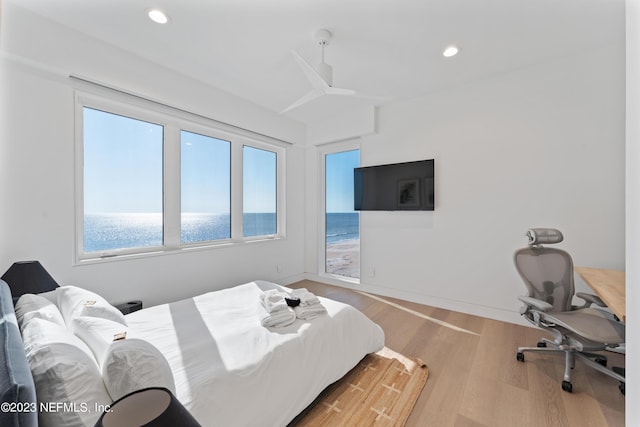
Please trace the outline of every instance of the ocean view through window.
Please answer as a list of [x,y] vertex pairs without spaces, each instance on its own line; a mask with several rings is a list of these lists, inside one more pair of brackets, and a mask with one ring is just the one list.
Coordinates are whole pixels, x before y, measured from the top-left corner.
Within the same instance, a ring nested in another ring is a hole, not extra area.
[[231,239],[231,146],[230,142],[182,130],[180,134],[181,140],[181,243],[190,243]]
[[84,239],[83,252],[119,250],[141,247],[154,247],[163,245],[163,126],[156,124],[85,107],[83,111],[84,139]]
[[278,239],[284,237],[286,228],[284,221],[285,199],[286,144],[281,141],[195,115],[117,93],[111,98],[88,93],[76,92],[75,124],[76,164],[76,235],[75,254],[76,262],[96,262],[123,257],[167,254],[175,251],[229,247],[249,241]]
[[353,169],[360,165],[360,149],[355,150],[345,151],[327,154],[325,160],[325,273],[332,274],[356,279],[360,279],[360,214],[354,210],[354,174]]
[[277,230],[276,206],[277,202],[276,195],[277,156],[275,152],[244,145],[243,150],[243,237],[250,237],[275,235]]

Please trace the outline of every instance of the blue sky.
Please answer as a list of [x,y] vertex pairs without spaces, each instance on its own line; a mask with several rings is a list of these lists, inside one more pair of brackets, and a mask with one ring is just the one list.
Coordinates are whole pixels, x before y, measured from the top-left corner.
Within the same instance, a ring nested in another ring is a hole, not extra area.
[[260,149],[248,146],[243,146],[243,211],[249,213],[276,212],[276,200],[277,158],[275,152]]
[[326,156],[325,161],[326,187],[326,212],[352,212],[354,209],[353,169],[359,166],[360,160],[360,150],[352,150],[343,152],[330,154]]
[[85,213],[146,212],[161,212],[163,200],[162,174],[163,130],[161,126],[91,109],[84,108],[84,199]]
[[[159,125],[87,108],[84,108],[84,199],[85,213],[107,213],[162,212],[163,198],[163,128]],[[185,131],[181,131],[181,206],[183,212],[230,213],[230,142]],[[276,212],[276,153],[246,146],[243,150],[243,204],[245,212]]]
[[181,135],[181,188],[182,212],[217,213],[230,213],[230,154],[231,144],[226,141],[188,132],[182,130]]
[[[162,212],[163,198],[163,128],[159,125],[86,108],[84,112],[84,193],[85,213],[145,213]],[[181,203],[183,212],[230,213],[230,142],[185,131],[181,131]],[[246,146],[243,150],[243,181],[244,189],[243,204],[245,212],[276,212],[276,153]],[[359,150],[342,152],[326,155],[326,212],[353,212],[353,168],[359,167]]]

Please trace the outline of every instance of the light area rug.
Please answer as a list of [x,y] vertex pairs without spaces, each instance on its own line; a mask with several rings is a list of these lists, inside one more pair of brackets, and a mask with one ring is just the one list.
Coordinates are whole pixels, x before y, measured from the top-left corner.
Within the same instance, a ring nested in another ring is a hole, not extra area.
[[312,405],[293,421],[290,426],[302,427],[351,426],[404,426],[428,378],[428,367],[419,359],[410,358],[385,347],[381,351],[368,355],[341,379],[324,390]]

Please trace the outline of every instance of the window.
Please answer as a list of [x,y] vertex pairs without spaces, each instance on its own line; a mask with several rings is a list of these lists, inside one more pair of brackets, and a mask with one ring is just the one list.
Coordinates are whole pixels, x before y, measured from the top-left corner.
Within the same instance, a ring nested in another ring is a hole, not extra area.
[[336,275],[357,280],[360,276],[360,213],[354,210],[354,169],[360,165],[360,149],[352,150],[328,153],[324,155],[325,189],[325,201],[324,241],[325,245],[324,268],[325,274]]
[[125,102],[77,92],[76,97],[76,177],[77,217],[76,260],[80,262],[189,249],[205,248],[261,240],[267,240],[284,236],[284,162],[286,150],[282,144],[270,138],[144,100],[125,97]]
[[249,237],[271,235],[275,235],[277,230],[276,205],[277,200],[276,196],[277,156],[275,152],[256,148],[249,146],[243,146],[243,237]]
[[90,108],[84,108],[84,225],[83,252],[94,252],[163,246],[163,127],[156,124],[117,115]]
[[185,131],[181,131],[181,243],[189,243],[231,239],[231,176],[230,172],[231,162],[230,142]]

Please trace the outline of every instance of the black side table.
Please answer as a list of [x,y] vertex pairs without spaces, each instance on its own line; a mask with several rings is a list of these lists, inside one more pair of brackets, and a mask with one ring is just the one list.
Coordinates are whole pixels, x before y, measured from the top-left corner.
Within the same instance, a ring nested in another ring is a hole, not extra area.
[[128,314],[142,309],[142,301],[140,300],[133,300],[135,301],[131,301],[119,304],[113,305],[124,314]]

